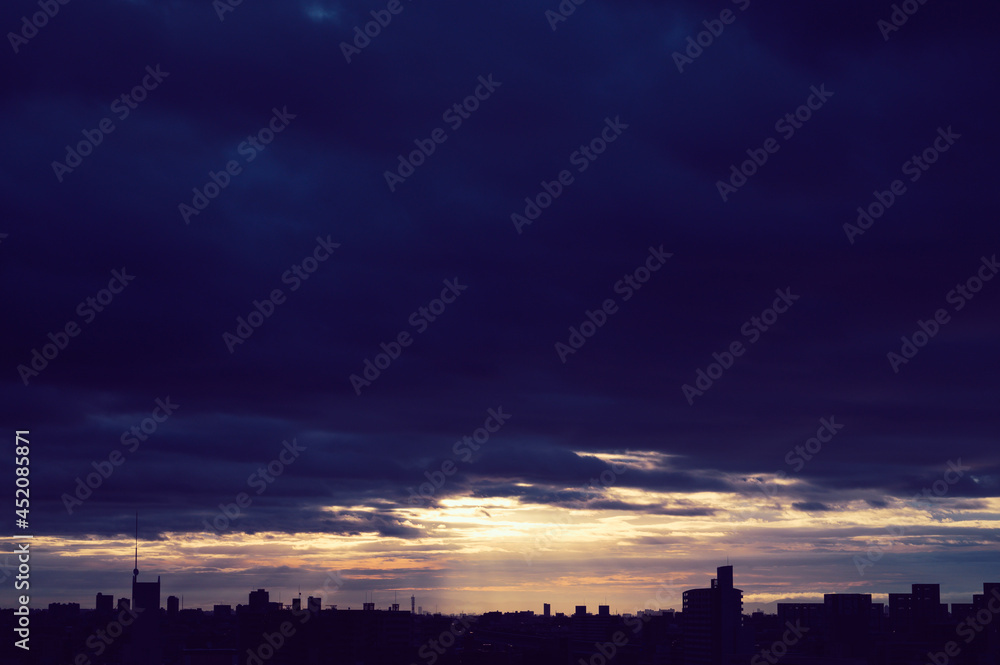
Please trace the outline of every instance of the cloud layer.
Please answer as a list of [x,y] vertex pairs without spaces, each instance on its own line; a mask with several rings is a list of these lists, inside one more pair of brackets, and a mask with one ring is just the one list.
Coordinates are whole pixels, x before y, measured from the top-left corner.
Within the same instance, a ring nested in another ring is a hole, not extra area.
[[[699,587],[728,554],[747,568],[744,591],[763,595],[862,588],[879,593],[936,575],[966,594],[1000,571],[985,553],[996,549],[1000,466],[996,443],[997,227],[988,187],[999,145],[992,103],[995,8],[926,4],[883,39],[892,8],[853,1],[827,7],[777,8],[743,0],[729,4],[585,3],[562,21],[545,16],[557,3],[471,4],[406,2],[363,48],[344,49],[386,6],[323,2],[238,6],[220,15],[210,2],[106,2],[67,5],[0,59],[5,217],[0,262],[6,293],[4,423],[31,431],[32,529],[53,552],[42,597],[91,596],[67,570],[126,570],[133,511],[140,510],[153,564],[203,592],[206,605],[251,584],[293,587],[334,560],[355,589],[414,589],[448,607],[515,609],[529,585],[570,601],[573,585],[615,595],[622,606],[650,595],[668,575]],[[16,33],[38,5],[20,1],[2,9],[0,25]],[[208,528],[229,503],[251,500],[223,530]],[[887,552],[870,568],[856,565],[881,538]],[[489,409],[511,414],[494,432]],[[733,20],[708,40],[724,8]],[[168,417],[155,400],[178,404]]]

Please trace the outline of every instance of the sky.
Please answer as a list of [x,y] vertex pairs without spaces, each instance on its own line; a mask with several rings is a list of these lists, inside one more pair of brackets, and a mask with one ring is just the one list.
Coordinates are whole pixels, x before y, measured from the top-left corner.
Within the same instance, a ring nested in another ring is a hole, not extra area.
[[[708,586],[717,566],[733,563],[746,610],[838,592],[884,594],[940,582],[945,602],[964,602],[1000,575],[1000,457],[997,434],[1000,237],[992,188],[1000,140],[995,119],[997,9],[991,3],[839,3],[525,1],[488,4],[442,0],[245,2],[106,0],[53,4],[16,0],[0,9],[2,30],[0,267],[5,315],[0,411],[10,446],[29,448],[30,512],[25,529],[8,516],[4,551],[32,534],[31,603],[93,602],[97,592],[128,596],[138,512],[140,577],[192,607],[245,603],[250,589],[265,588],[284,602],[301,592],[342,608],[397,601],[447,613],[611,605],[615,611],[680,607],[683,589]],[[11,556],[4,555],[2,606],[13,606]],[[3,461],[4,494],[15,492],[15,458]]]

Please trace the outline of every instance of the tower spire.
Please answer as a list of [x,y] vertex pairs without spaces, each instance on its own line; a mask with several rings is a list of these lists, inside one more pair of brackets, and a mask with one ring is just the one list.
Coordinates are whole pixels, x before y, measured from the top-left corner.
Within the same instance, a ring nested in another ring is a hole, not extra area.
[[138,537],[138,514],[136,510],[135,519],[135,560],[133,574],[133,584],[137,581],[138,572],[137,561]]

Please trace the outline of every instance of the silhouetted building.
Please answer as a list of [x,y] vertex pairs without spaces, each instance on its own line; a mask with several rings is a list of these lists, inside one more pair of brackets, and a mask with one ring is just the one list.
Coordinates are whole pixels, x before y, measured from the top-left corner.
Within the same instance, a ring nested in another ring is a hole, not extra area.
[[167,613],[168,617],[175,617],[179,612],[179,598],[172,595],[167,597]]
[[[965,616],[975,614],[972,620],[988,634],[994,649],[1000,652],[1000,617],[996,616],[1000,614],[1000,583],[983,583],[984,594],[974,594],[972,611]],[[966,617],[954,617],[959,620]]]
[[319,612],[321,609],[321,597],[314,597],[310,596],[307,600],[307,607],[308,611],[313,612]]
[[955,621],[960,622],[967,617],[974,615],[976,611],[976,607],[975,603],[951,603],[951,618]]
[[712,579],[710,588],[687,590],[683,594],[684,640],[685,662],[694,665],[731,665],[745,662],[748,650],[742,629],[742,590],[733,587],[733,567],[728,565],[717,568],[717,578]]
[[263,613],[267,611],[269,607],[269,593],[263,589],[259,589],[256,591],[251,591],[249,595],[249,607],[250,611]]
[[1000,583],[983,583],[984,595],[987,600],[993,598],[1000,598]]
[[801,625],[812,632],[821,632],[825,625],[825,603],[777,603],[777,610],[778,624],[783,625],[789,623]]
[[911,593],[889,593],[889,604],[890,622],[893,631],[899,633],[925,633],[933,627],[942,623],[946,615],[946,607],[940,603],[940,588],[938,584],[912,584]]
[[160,578],[155,582],[138,582],[138,516],[136,515],[135,567],[132,572],[132,605],[130,614],[134,617],[129,628],[130,637],[126,652],[126,662],[130,665],[146,665],[162,663],[162,629],[160,611]]
[[97,593],[95,607],[96,611],[99,615],[104,616],[112,614],[114,609],[113,595],[100,593]]
[[137,613],[146,610],[152,610],[155,614],[160,608],[160,579],[159,576],[156,582],[133,582],[133,596],[132,594],[133,607]]
[[824,594],[825,621],[824,642],[824,655],[842,658],[867,658],[874,654],[874,636],[871,594]]
[[888,622],[886,608],[885,604],[881,603],[872,603],[871,610],[871,630],[876,633],[882,633],[888,630]]
[[73,621],[79,616],[80,608],[79,603],[50,603],[48,609],[51,615],[60,621]]
[[[177,598],[168,597],[166,613],[158,610],[160,582],[140,583],[134,570],[133,600],[121,599],[122,614],[109,616],[81,610],[76,603],[55,603],[31,612],[33,662],[49,665],[90,662],[94,665],[325,665],[340,664],[393,665],[434,660],[440,665],[671,665],[715,663],[759,665],[1000,665],[1000,583],[986,583],[970,602],[952,604],[952,616],[936,614],[941,592],[936,585],[916,585],[913,593],[893,594],[893,617],[905,627],[931,623],[927,631],[892,632],[885,607],[866,594],[825,594],[822,603],[779,603],[777,616],[757,611],[739,621],[743,593],[733,587],[731,568],[726,566],[707,589],[689,589],[684,595],[684,612],[643,610],[635,614],[612,615],[606,604],[590,615],[582,604],[572,616],[552,612],[550,604],[544,603],[545,618],[530,611],[490,612],[478,617],[427,614],[415,619],[401,610],[319,610],[320,598],[308,599],[315,613],[273,608],[277,604],[255,594],[265,611],[255,612],[248,606],[217,605],[212,616],[194,608],[173,613]],[[0,664],[21,662],[11,641],[0,645]],[[0,629],[9,632],[18,620],[13,609],[0,610]],[[113,637],[102,654],[95,653],[99,635]],[[97,602],[106,611],[114,599],[101,593]],[[752,637],[753,651],[742,641]]]
[[543,614],[546,618],[551,616],[551,607],[549,603],[544,603],[543,606]]
[[129,645],[127,662],[137,665],[145,665],[162,662],[161,647],[162,630],[160,612],[160,578],[155,582],[138,582],[134,575],[132,589],[132,614],[136,616],[129,630],[131,637]]

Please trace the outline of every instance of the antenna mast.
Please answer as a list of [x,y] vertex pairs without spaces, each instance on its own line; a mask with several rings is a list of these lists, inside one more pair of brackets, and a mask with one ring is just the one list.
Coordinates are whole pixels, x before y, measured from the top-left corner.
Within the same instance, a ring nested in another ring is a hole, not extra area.
[[138,514],[136,510],[135,519],[135,561],[133,573],[133,583],[135,583],[138,575],[137,558],[138,536]]

